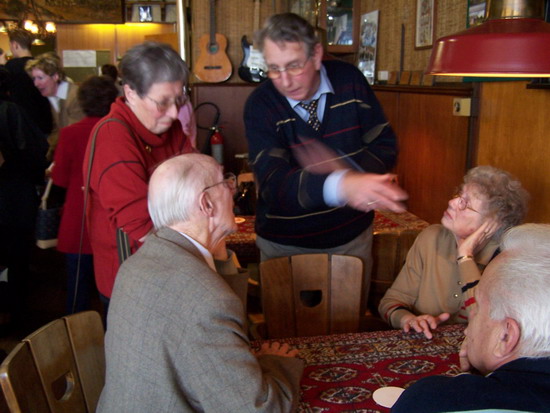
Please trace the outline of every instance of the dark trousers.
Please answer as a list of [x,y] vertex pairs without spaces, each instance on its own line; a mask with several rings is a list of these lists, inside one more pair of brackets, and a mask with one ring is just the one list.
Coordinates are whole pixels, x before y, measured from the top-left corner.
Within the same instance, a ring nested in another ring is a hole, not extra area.
[[94,278],[93,255],[89,254],[80,254],[80,271],[78,271],[78,266],[79,254],[65,254],[66,258],[67,282],[67,290],[66,313],[71,314],[90,309],[90,297],[94,290]]
[[28,280],[30,271],[29,266],[34,239],[34,233],[33,229],[0,225],[0,267],[8,267],[8,283],[3,290],[6,296],[0,299],[1,312],[6,312],[11,314],[12,321],[15,323],[22,318],[25,307],[25,302],[27,293],[26,284]]

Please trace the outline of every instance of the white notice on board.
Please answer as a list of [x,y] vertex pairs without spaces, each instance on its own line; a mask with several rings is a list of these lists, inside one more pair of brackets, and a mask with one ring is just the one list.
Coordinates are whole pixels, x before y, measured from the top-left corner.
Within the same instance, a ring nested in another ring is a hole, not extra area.
[[63,50],[63,67],[96,67],[97,63],[96,50]]

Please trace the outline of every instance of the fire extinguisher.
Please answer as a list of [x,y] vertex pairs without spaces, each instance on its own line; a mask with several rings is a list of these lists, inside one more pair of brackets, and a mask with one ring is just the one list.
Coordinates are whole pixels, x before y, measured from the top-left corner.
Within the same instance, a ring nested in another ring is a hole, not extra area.
[[213,132],[210,139],[211,148],[211,152],[212,156],[216,159],[218,163],[223,165],[223,137],[218,126],[217,125],[213,127]]

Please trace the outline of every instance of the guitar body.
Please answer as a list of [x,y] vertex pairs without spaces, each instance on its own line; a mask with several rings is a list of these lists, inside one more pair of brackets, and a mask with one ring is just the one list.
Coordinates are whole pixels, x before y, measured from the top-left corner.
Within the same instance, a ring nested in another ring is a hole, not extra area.
[[246,35],[244,35],[241,40],[241,45],[243,52],[243,59],[237,73],[241,79],[251,83],[261,83],[267,79],[267,75],[263,61],[259,64],[254,63],[254,53],[260,53],[253,48],[252,44],[247,41]]
[[211,42],[212,36],[207,34],[201,36],[199,42],[200,54],[194,66],[194,73],[198,79],[204,82],[217,83],[225,81],[229,79],[232,73],[232,65],[226,53],[227,47],[227,39],[223,34],[215,33],[214,37],[215,41]]

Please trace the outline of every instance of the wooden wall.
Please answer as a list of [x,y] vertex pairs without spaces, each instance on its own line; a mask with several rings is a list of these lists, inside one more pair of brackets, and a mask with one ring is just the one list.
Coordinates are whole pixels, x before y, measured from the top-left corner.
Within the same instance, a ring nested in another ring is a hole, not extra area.
[[482,85],[480,102],[478,150],[476,163],[480,165],[491,165],[504,169],[517,176],[531,195],[528,222],[550,222],[550,89],[527,89],[525,80],[514,82],[487,82]]
[[69,24],[59,24],[57,27],[57,53],[62,56],[63,50],[111,50],[111,55],[112,63],[116,64],[117,62],[129,48],[144,41],[151,35],[161,35],[171,33],[175,33],[176,29],[174,24],[134,23],[130,24],[87,24],[83,25]]
[[467,97],[471,95],[471,88],[423,88],[380,86],[375,88],[376,94],[398,138],[400,150],[396,171],[400,185],[409,193],[408,210],[430,223],[439,223],[449,200],[465,174],[468,146],[469,117],[453,116],[453,98],[458,97]]
[[[401,32],[403,27],[404,33],[403,70],[425,70],[429,60],[431,49],[414,50],[414,32],[416,0],[361,0],[361,14],[379,9],[379,31],[376,70],[396,71],[400,69],[401,43]],[[215,12],[216,20],[216,31],[228,37],[228,48],[227,53],[233,65],[233,73],[228,83],[239,83],[244,82],[237,76],[237,70],[242,59],[241,38],[244,34],[250,38],[254,30],[253,23],[254,0],[225,0],[216,2]],[[465,29],[466,21],[467,0],[436,0],[436,17],[435,34],[436,38]],[[209,6],[207,0],[192,0],[191,45],[193,63],[199,55],[199,39],[201,35],[209,33]],[[273,11],[280,12],[292,10],[296,0],[262,0],[260,4],[260,26]],[[456,81],[456,78],[447,78],[442,81]]]

